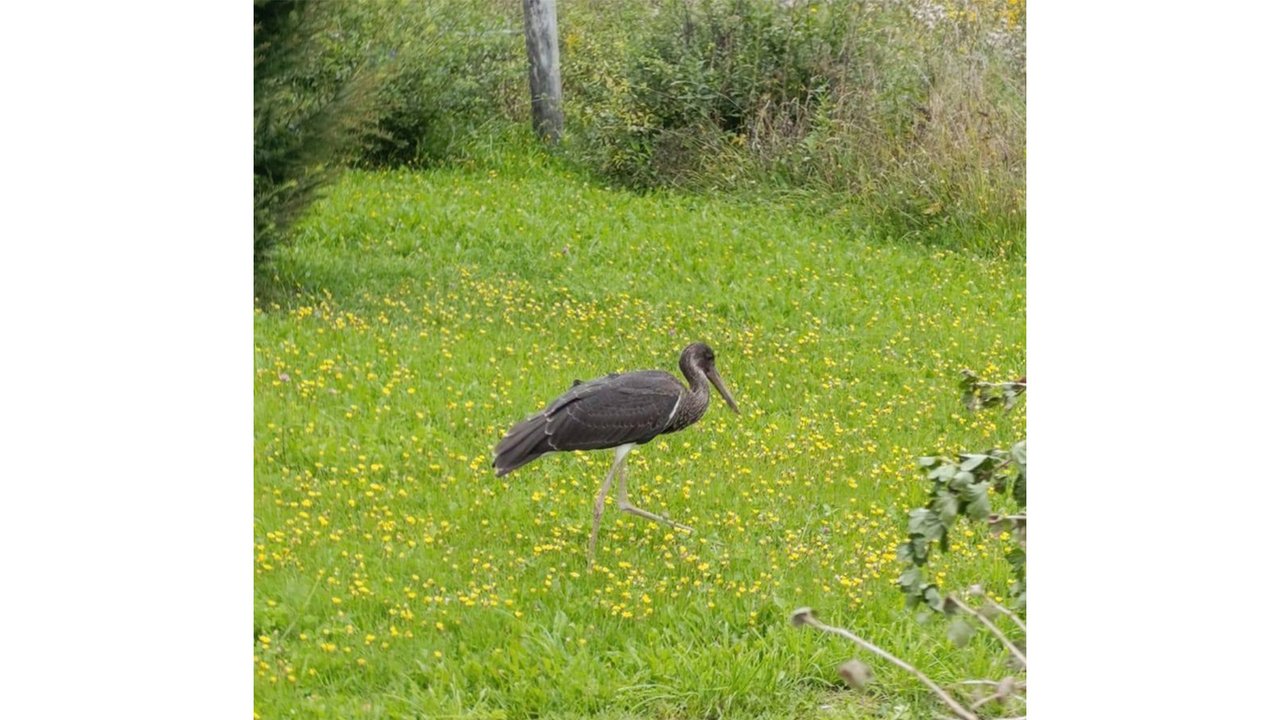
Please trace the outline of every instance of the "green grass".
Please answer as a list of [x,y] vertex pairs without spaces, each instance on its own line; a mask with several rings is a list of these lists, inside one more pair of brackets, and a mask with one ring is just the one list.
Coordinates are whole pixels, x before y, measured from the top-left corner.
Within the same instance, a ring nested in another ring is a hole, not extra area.
[[[299,240],[277,258],[278,289],[255,310],[255,709],[260,717],[729,718],[782,717],[931,717],[937,705],[910,677],[875,659],[876,682],[866,695],[841,689],[835,668],[856,652],[839,639],[789,627],[788,611],[803,604],[915,663],[942,682],[1001,675],[1001,653],[986,637],[954,650],[937,622],[921,626],[901,605],[894,552],[908,512],[926,497],[916,455],[1004,445],[1024,435],[1025,413],[967,415],[955,386],[961,367],[1001,380],[1025,372],[1023,267],[850,238],[841,227],[782,206],[662,194],[640,196],[594,186],[573,175],[531,164],[502,170],[351,173],[303,221]],[[631,369],[675,369],[678,352],[692,340],[708,341],[744,413],[736,417],[717,399],[698,425],[640,448],[629,457],[632,501],[697,528],[690,537],[607,508],[595,572],[585,569],[590,506],[611,455],[604,452],[550,455],[499,480],[492,475],[489,453],[507,428],[580,379]],[[979,580],[997,591],[1009,582],[1001,540],[973,532],[937,565],[945,589]]]

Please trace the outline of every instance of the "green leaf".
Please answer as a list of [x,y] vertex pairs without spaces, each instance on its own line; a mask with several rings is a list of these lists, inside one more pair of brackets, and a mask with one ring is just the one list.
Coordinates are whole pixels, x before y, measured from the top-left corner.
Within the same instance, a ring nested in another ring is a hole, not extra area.
[[915,559],[915,555],[913,551],[913,544],[910,542],[901,543],[897,548],[897,560],[900,562],[911,562]]
[[971,472],[962,470],[954,474],[949,483],[950,487],[955,490],[960,491],[965,487],[970,485],[976,481],[975,475]]
[[966,503],[974,502],[981,498],[986,497],[987,488],[989,487],[989,483],[973,483],[965,485],[958,490],[960,499]]
[[926,516],[930,511],[926,508],[918,508],[910,511],[908,518],[908,532],[910,535],[917,536],[923,535],[923,527],[926,521]]
[[908,529],[909,534],[921,537],[929,541],[937,540],[946,529],[936,513],[926,508],[920,508],[911,512],[909,516]]
[[1013,489],[1013,496],[1015,500],[1020,508],[1025,508],[1027,503],[1026,494],[1026,473],[1020,472],[1014,480]]
[[917,461],[920,466],[927,468],[933,466],[939,462],[939,458],[931,456],[918,457]]
[[[992,514],[990,502],[989,498],[984,490],[981,494],[965,504],[965,513],[971,520],[983,522]],[[980,486],[985,488],[985,483]]]
[[967,485],[960,489],[960,497],[963,503],[963,510],[969,518],[979,521],[985,521],[991,513],[990,502],[987,494],[988,482]]
[[965,458],[959,468],[964,471],[971,471],[980,466],[992,458],[984,454],[973,454],[971,455],[963,455],[960,457]]
[[924,588],[921,594],[923,600],[930,608],[938,612],[942,611],[944,603],[944,599],[936,585],[930,584]]
[[918,537],[912,539],[910,542],[912,549],[914,564],[921,565],[927,562],[929,555],[929,541],[923,538]]
[[944,463],[933,469],[928,475],[928,479],[935,480],[948,481],[957,473],[957,466],[951,463]]
[[1021,389],[1012,384],[1006,384],[1002,386],[1003,392],[1003,399],[1004,407],[1006,411],[1011,409],[1015,406],[1018,396],[1021,395]]
[[949,492],[941,492],[933,500],[932,507],[942,523],[947,526],[951,525],[959,511],[959,501],[956,496]]
[[910,595],[919,595],[922,582],[922,570],[918,567],[911,567],[902,573],[897,582],[899,588]]
[[1025,569],[1026,553],[1020,548],[1014,548],[1005,555],[1006,559],[1014,569],[1018,578],[1022,578],[1025,573]]
[[962,616],[955,616],[948,626],[947,631],[947,635],[950,641],[957,647],[964,647],[974,635],[975,631],[972,625]]
[[950,595],[949,595],[944,598],[943,608],[943,612],[948,615],[954,615],[959,608],[959,605],[955,599]]

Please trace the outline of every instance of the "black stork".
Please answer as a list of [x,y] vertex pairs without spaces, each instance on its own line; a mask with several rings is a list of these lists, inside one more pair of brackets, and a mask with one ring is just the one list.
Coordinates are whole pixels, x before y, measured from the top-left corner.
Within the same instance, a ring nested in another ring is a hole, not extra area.
[[709,380],[735,413],[740,411],[716,370],[714,353],[708,345],[696,341],[681,352],[679,366],[689,383],[688,389],[667,371],[642,371],[609,375],[589,381],[575,381],[573,386],[539,413],[515,425],[497,445],[493,463],[497,476],[502,476],[550,452],[615,448],[615,459],[602,484],[593,509],[593,524],[587,557],[592,560],[605,499],[615,474],[618,478],[617,505],[621,511],[689,531],[693,530],[663,516],[640,509],[629,502],[626,490],[625,457],[635,446],[645,444],[661,434],[678,431],[700,420],[709,405]]

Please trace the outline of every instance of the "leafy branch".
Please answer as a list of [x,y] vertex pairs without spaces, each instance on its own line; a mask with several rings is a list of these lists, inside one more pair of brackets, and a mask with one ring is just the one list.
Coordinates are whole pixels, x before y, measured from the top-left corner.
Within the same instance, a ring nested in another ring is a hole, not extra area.
[[[940,455],[919,458],[919,464],[931,486],[928,505],[914,510],[908,516],[907,540],[898,547],[897,558],[910,566],[897,580],[910,608],[922,604],[932,610],[953,617],[946,634],[955,645],[964,646],[977,630],[974,621],[1002,644],[1024,674],[1027,667],[1027,653],[994,622],[1003,615],[1025,636],[1027,627],[1018,614],[989,597],[980,586],[969,587],[966,597],[980,597],[983,603],[976,608],[954,593],[944,595],[937,585],[927,580],[926,566],[935,545],[946,553],[954,526],[963,519],[984,524],[993,534],[1010,533],[1017,545],[1006,554],[1017,578],[1011,595],[1016,608],[1025,608],[1026,514],[1026,440],[1018,441],[1007,450],[995,449],[980,453],[963,453],[955,457]],[[964,705],[919,669],[845,629],[820,623],[810,608],[801,608],[792,613],[792,623],[837,635],[913,674],[961,720],[978,720],[978,709],[990,703],[1025,699],[1026,675],[995,680],[967,680],[960,684],[994,686],[995,690]],[[973,411],[1002,404],[1007,411],[1026,390],[1026,378],[1004,383],[986,383],[966,369],[961,385],[966,407]],[[870,668],[856,659],[842,664],[840,674],[851,686],[862,687],[870,680]],[[1006,514],[994,514],[991,497],[1008,496],[1021,512]]]
[[928,456],[919,458],[919,464],[932,486],[928,506],[911,511],[908,521],[908,539],[898,547],[897,556],[900,561],[911,565],[898,580],[898,585],[906,595],[909,608],[922,603],[936,611],[943,611],[944,598],[937,585],[927,581],[924,570],[935,545],[945,553],[949,548],[949,538],[955,524],[962,518],[985,523],[993,533],[1010,532],[1020,545],[1006,556],[1016,572],[1017,582],[1014,589],[1015,606],[1022,607],[1025,601],[1025,552],[1026,518],[1024,513],[1013,515],[997,515],[992,513],[990,494],[1010,495],[1019,508],[1026,507],[1026,441],[1020,441],[1009,450],[992,449],[984,453],[966,453],[954,458],[945,456]]
[[[994,449],[981,453],[963,453],[958,456],[925,456],[917,460],[931,486],[928,505],[910,512],[908,523],[908,539],[897,549],[898,560],[911,565],[899,578],[898,585],[906,595],[909,608],[922,603],[935,611],[944,612],[944,597],[936,584],[927,581],[925,569],[934,545],[946,553],[949,548],[949,537],[955,523],[964,516],[975,522],[985,522],[992,533],[1010,532],[1019,545],[1005,555],[1015,572],[1016,582],[1012,592],[1015,608],[1025,607],[1026,479],[1026,440],[1021,440],[1007,450]],[[961,384],[967,408],[975,410],[1004,402],[1006,409],[1026,390],[1026,377],[1006,383],[987,383],[970,370],[964,370]],[[1010,496],[1022,513],[1011,515],[994,515],[991,506],[991,494]]]

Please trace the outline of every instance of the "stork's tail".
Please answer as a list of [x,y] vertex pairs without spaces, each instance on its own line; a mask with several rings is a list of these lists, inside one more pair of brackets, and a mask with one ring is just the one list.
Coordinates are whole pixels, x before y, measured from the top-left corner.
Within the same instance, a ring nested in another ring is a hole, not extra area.
[[548,441],[548,437],[545,431],[546,421],[542,415],[537,415],[514,426],[497,446],[495,450],[493,465],[497,476],[502,476],[524,465],[553,450]]

